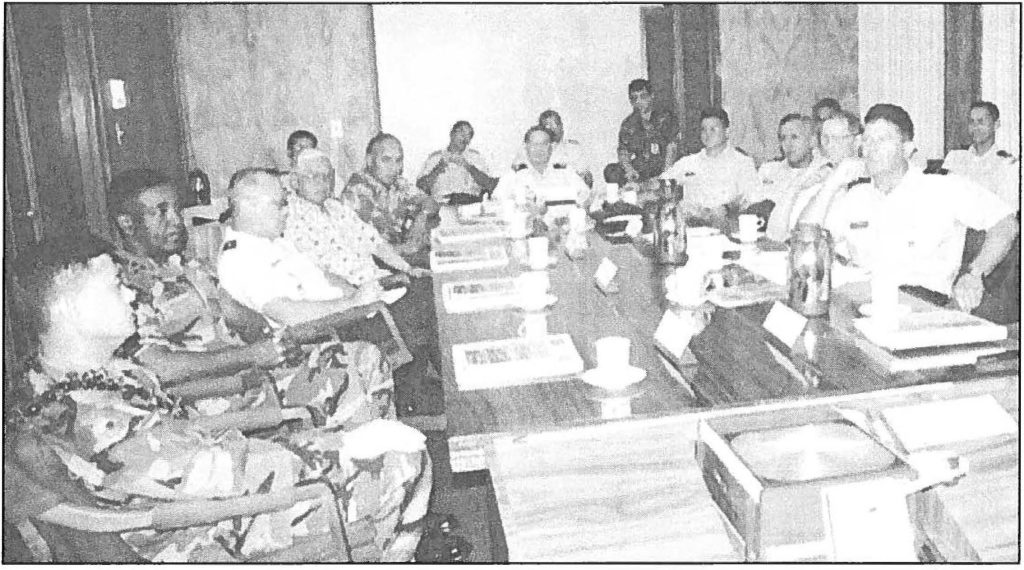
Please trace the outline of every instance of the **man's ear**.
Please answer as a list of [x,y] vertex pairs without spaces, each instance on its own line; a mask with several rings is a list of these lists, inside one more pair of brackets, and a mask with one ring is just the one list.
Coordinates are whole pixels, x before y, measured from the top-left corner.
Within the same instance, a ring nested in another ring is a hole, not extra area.
[[125,213],[121,213],[116,216],[116,225],[119,232],[123,237],[130,238],[135,236],[135,226],[133,218],[129,215]]
[[904,157],[909,160],[910,158],[915,152],[917,148],[913,141],[905,141],[902,145]]

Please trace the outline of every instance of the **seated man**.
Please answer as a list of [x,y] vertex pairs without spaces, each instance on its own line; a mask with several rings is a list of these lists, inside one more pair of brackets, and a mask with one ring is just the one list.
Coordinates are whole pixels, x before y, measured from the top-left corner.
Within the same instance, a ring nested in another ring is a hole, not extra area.
[[749,193],[760,185],[753,159],[729,143],[728,136],[729,118],[726,110],[716,107],[703,110],[701,114],[701,141],[704,147],[700,152],[683,157],[662,174],[659,178],[665,180],[673,179],[685,186],[683,204],[691,217],[707,221],[716,226],[726,226],[727,212],[746,206]]
[[409,184],[401,175],[404,165],[404,155],[401,143],[394,135],[380,132],[369,141],[366,152],[366,165],[364,171],[353,173],[341,192],[341,200],[352,208],[364,222],[371,224],[412,265],[423,266],[427,264],[430,245],[430,231],[439,221],[439,207],[436,201],[423,191]]
[[410,266],[372,226],[361,220],[353,210],[333,197],[334,191],[335,170],[326,154],[316,149],[309,149],[299,152],[291,176],[291,185],[296,191],[289,201],[284,235],[298,250],[309,257],[323,271],[342,278],[355,287],[360,287],[377,280],[379,270],[374,261],[374,256],[395,269],[414,277],[425,276],[430,271]]
[[[938,305],[952,300],[960,310],[973,311],[982,300],[984,278],[1006,254],[1020,229],[1011,208],[982,187],[958,176],[927,175],[911,167],[907,161],[913,150],[913,123],[904,109],[888,103],[872,106],[865,117],[864,158],[870,180],[853,185],[848,191],[840,190],[840,194],[829,210],[825,224],[832,233],[839,251],[846,249],[854,262],[875,272],[887,272],[902,285],[910,287]],[[978,255],[965,271],[960,271],[966,228],[986,231],[986,238]]]
[[468,147],[474,136],[473,126],[467,121],[460,120],[453,125],[450,132],[450,141],[446,149],[435,151],[427,157],[420,176],[416,182],[417,187],[438,201],[447,201],[450,195],[480,196],[491,193],[498,180],[489,176],[487,165],[480,153]]
[[229,199],[233,213],[230,228],[226,230],[223,248],[218,264],[218,276],[224,289],[242,304],[261,313],[275,325],[299,324],[378,300],[379,290],[365,287],[356,289],[339,278],[330,278],[281,235],[285,227],[286,195],[277,177],[265,169],[251,168],[234,173],[229,190]]
[[[575,171],[589,188],[593,186],[593,176],[587,166],[583,161],[580,144],[577,140],[564,138],[564,128],[561,116],[556,111],[548,109],[541,114],[538,119],[538,125],[547,129],[552,135],[552,153],[551,162],[555,164],[564,164]],[[528,161],[525,144],[519,150],[513,161],[513,171],[520,165],[525,165]]]
[[290,168],[295,168],[298,155],[302,150],[309,149],[315,149],[319,146],[317,138],[313,133],[303,130],[297,130],[290,134],[287,140],[287,154],[289,161]]
[[[178,194],[169,179],[152,170],[129,170],[114,177],[109,187],[107,204],[121,244],[114,256],[120,266],[122,280],[137,293],[136,318],[146,349],[137,354],[137,358],[160,375],[165,383],[172,384],[197,377],[233,373],[253,365],[270,366],[280,363],[282,346],[261,332],[267,324],[260,316],[242,307],[225,295],[221,295],[212,269],[197,262],[181,260],[188,237],[182,218]],[[205,346],[203,351],[181,351],[183,342],[174,342],[175,338],[186,339],[190,337]],[[228,331],[225,324],[253,342],[245,344]]]
[[558,207],[570,205],[587,205],[589,197],[589,189],[581,178],[564,163],[553,163],[552,158],[552,134],[543,127],[534,125],[528,129],[524,137],[527,159],[525,164],[517,165],[518,169],[505,175],[500,179],[494,194],[494,200],[510,200],[532,212],[539,213],[546,212],[550,206]]
[[992,192],[1013,208],[1019,211],[1021,196],[1021,185],[1019,160],[1003,149],[997,148],[995,144],[995,134],[1000,125],[998,108],[995,104],[985,101],[978,101],[971,104],[969,115],[969,129],[973,144],[967,149],[950,151],[943,163],[943,167],[951,173],[960,175],[968,178]]
[[814,155],[813,150],[815,146],[813,119],[795,113],[784,116],[778,125],[778,136],[783,152],[783,159],[765,163],[758,169],[761,185],[747,196],[748,201],[756,203],[749,209],[768,218],[767,232],[769,237],[781,241],[789,234],[786,227],[795,196],[804,189],[822,181],[828,173],[825,159]]
[[628,89],[629,100],[634,110],[622,123],[619,132],[618,163],[609,164],[604,172],[606,182],[624,185],[628,182],[642,182],[658,176],[670,166],[675,159],[679,124],[673,112],[653,109],[653,98],[648,80],[637,79],[630,82]]

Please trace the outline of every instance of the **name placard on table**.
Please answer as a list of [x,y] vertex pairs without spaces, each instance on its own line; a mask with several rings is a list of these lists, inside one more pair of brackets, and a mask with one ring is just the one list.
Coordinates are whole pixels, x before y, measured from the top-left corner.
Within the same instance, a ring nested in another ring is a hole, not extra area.
[[477,279],[442,284],[442,296],[446,311],[453,314],[500,309],[513,306],[520,299],[516,279],[509,277],[499,277],[499,278]]
[[490,245],[485,247],[450,249],[435,249],[430,252],[430,263],[432,271],[440,273],[503,267],[508,264],[508,255],[503,245]]
[[619,268],[609,259],[605,257],[600,264],[594,276],[595,281],[597,285],[603,292],[608,293],[618,292],[618,288],[613,282]]

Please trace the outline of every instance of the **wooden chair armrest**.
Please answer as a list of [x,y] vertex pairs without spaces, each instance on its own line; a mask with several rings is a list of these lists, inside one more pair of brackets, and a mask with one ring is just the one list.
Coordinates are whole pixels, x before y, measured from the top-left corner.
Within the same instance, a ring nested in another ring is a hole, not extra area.
[[302,408],[282,408],[275,406],[262,406],[257,408],[233,412],[229,412],[212,416],[203,416],[189,421],[190,425],[212,432],[233,428],[243,432],[247,432],[267,428],[275,427],[286,421],[296,419],[309,419],[309,412]]
[[336,329],[369,317],[387,307],[381,300],[369,304],[355,307],[314,320],[286,327],[285,334],[300,344],[306,344],[333,337]]
[[89,532],[114,533],[145,529],[163,530],[215,523],[219,521],[238,516],[250,516],[289,508],[301,501],[318,499],[333,494],[325,484],[318,483],[290,488],[265,494],[210,500],[182,501],[160,504],[144,510],[123,511],[65,504],[60,504],[39,515],[39,520],[61,526]]

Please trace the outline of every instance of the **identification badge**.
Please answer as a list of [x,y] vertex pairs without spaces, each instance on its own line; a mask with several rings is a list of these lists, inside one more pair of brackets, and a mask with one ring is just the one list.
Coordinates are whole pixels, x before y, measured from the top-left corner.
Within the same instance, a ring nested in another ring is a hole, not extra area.
[[861,221],[859,222],[855,222],[850,224],[850,229],[858,230],[861,229],[865,229],[869,227],[869,222],[865,221]]
[[594,277],[597,284],[603,290],[608,290],[618,271],[618,267],[609,259],[606,256],[602,261],[597,270]]
[[660,150],[659,144],[655,143],[651,143],[650,147],[652,156],[653,155],[658,155]]

